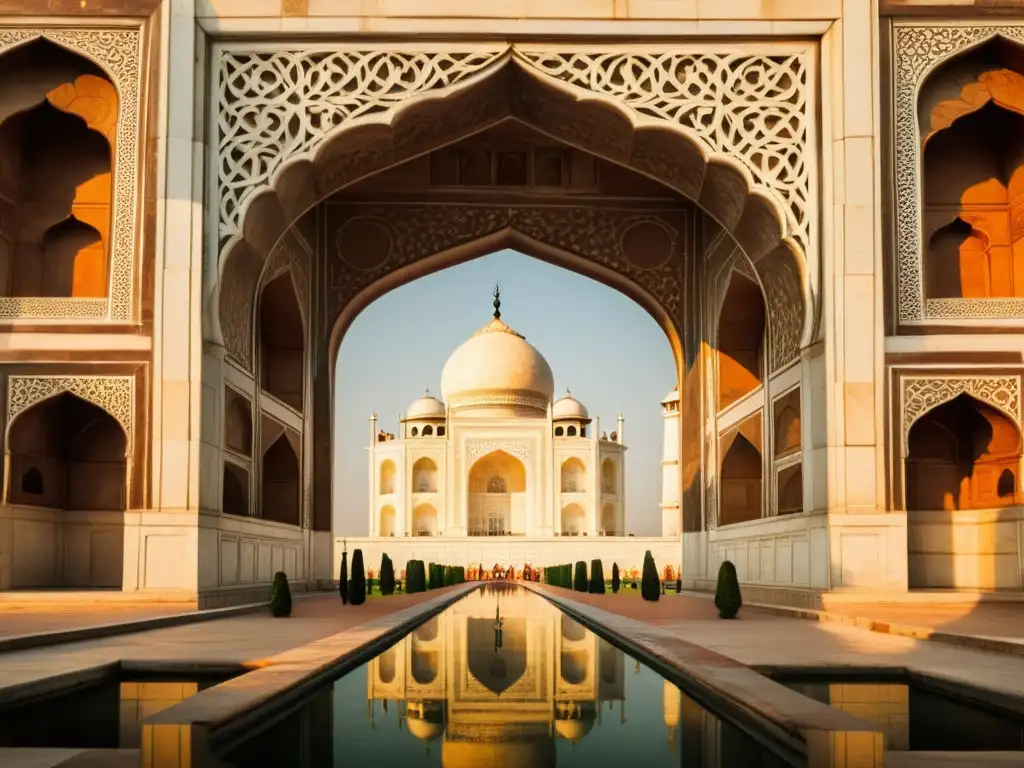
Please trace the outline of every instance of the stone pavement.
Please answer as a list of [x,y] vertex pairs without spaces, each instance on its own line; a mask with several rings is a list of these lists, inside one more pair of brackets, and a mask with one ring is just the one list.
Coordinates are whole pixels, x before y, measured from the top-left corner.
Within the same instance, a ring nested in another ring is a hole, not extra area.
[[0,638],[49,632],[80,629],[120,622],[133,621],[186,613],[197,610],[194,603],[126,603],[114,602],[108,603],[0,602]]
[[1024,605],[1017,603],[981,601],[973,604],[961,602],[945,604],[939,603],[915,605],[899,604],[891,605],[839,603],[828,607],[827,613],[838,616],[863,618],[880,623],[909,625],[928,628],[933,631],[997,639],[1024,644]]
[[436,596],[444,590],[371,598],[361,606],[343,605],[335,593],[294,600],[292,617],[277,620],[267,612],[110,637],[0,654],[0,702],[11,696],[11,687],[41,685],[47,678],[80,672],[116,662],[160,665],[219,664],[259,666],[263,659],[378,618]]

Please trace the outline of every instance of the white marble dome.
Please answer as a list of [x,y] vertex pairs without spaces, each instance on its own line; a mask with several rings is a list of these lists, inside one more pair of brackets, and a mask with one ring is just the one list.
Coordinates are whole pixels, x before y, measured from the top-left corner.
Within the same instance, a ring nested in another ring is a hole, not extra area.
[[445,404],[427,392],[425,394],[410,404],[406,411],[405,420],[445,418],[446,414]]
[[545,411],[554,394],[554,380],[550,366],[538,350],[496,316],[490,323],[478,331],[449,357],[442,372],[441,382],[442,396],[452,410],[463,408],[524,407]]
[[552,418],[555,420],[567,419],[584,420],[589,419],[589,415],[585,406],[572,396],[571,392],[567,390],[565,394],[554,403],[552,407]]

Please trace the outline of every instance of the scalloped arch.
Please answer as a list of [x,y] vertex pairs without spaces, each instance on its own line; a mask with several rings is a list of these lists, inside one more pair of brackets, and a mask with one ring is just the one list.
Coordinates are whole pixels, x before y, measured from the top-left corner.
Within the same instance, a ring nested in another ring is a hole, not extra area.
[[909,377],[902,382],[902,396],[904,415],[902,435],[902,455],[906,458],[910,431],[919,420],[934,409],[964,394],[1001,412],[1013,421],[1019,432],[1022,428],[1021,405],[1021,379],[1016,376],[1002,377],[930,378],[920,377]]

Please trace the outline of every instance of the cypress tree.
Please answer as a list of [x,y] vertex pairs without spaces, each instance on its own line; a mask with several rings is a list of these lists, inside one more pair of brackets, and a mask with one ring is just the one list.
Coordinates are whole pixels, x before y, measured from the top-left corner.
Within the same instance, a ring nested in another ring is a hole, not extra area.
[[591,571],[589,587],[589,592],[593,594],[605,594],[606,588],[603,572],[603,562],[599,559],[593,559],[591,565]]
[[350,603],[354,605],[362,605],[366,599],[366,582],[362,550],[360,549],[355,549],[353,554],[352,565],[352,572],[350,581],[349,598]]
[[585,561],[577,561],[575,567],[575,575],[573,587],[575,591],[582,592],[587,592],[588,588],[587,571]]
[[274,577],[269,607],[274,617],[287,617],[291,615],[292,603],[289,584],[285,572],[277,572]]
[[660,596],[660,581],[652,553],[649,549],[645,554],[643,564],[641,583],[641,594],[644,599],[650,601],[657,601]]
[[339,591],[343,604],[347,604],[348,600],[348,574],[347,551],[344,551],[341,562],[339,580]]
[[620,586],[620,579],[619,568],[617,563],[613,563],[612,572],[611,583],[612,593],[618,593]]
[[715,598],[715,604],[719,611],[720,618],[727,619],[734,619],[742,605],[742,598],[738,578],[734,564],[727,560],[722,562],[718,575]]
[[382,561],[379,580],[380,590],[382,595],[392,595],[395,590],[395,577],[393,563],[387,554],[382,555]]

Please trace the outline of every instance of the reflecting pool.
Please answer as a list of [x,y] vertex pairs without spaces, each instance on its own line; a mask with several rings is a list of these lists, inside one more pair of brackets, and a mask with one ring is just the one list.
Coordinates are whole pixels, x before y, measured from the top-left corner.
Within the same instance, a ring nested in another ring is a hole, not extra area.
[[786,765],[745,733],[713,716],[672,684],[578,624],[541,597],[512,585],[488,585],[466,596],[366,664],[324,688],[298,710],[223,756],[231,766],[421,766],[468,767],[629,766],[781,766]]

